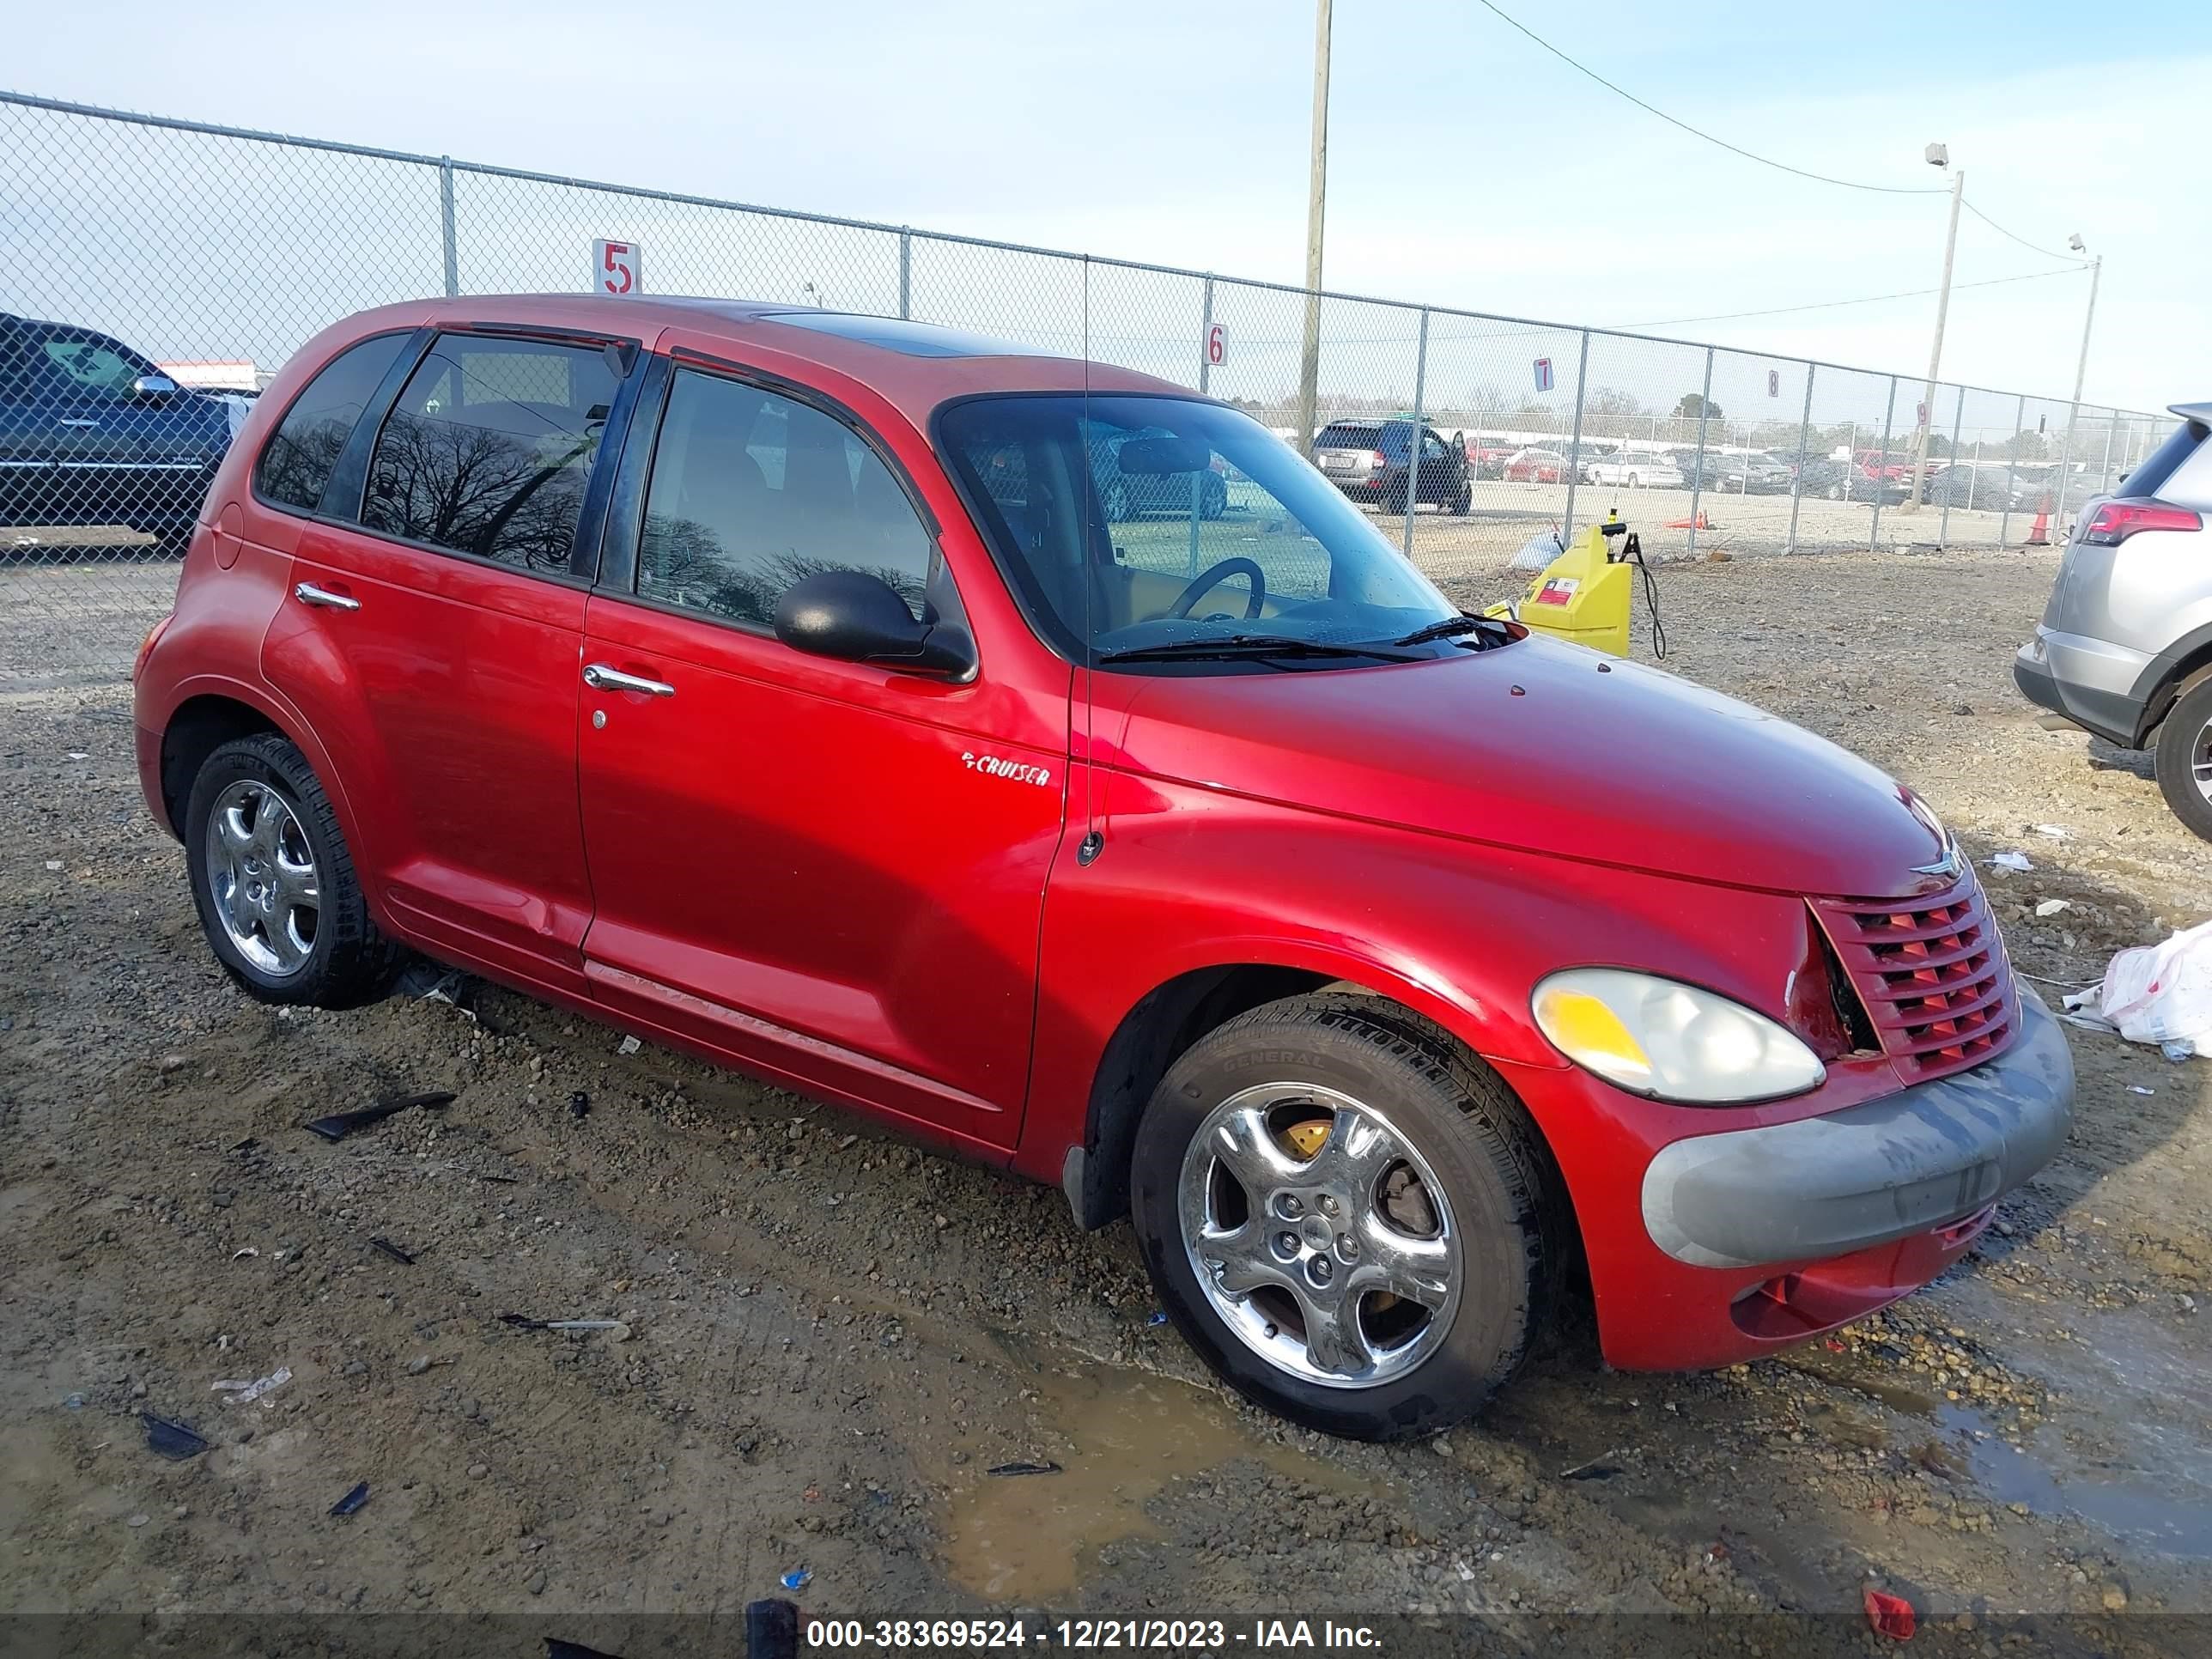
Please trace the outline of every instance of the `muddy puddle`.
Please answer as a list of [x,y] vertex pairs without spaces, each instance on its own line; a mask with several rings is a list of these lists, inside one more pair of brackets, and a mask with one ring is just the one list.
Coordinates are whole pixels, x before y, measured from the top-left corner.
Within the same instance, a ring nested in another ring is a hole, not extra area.
[[1052,1472],[996,1475],[976,1465],[947,1471],[951,1504],[944,1529],[946,1566],[956,1583],[993,1601],[1047,1602],[1088,1583],[1097,1552],[1113,1543],[1166,1535],[1146,1508],[1177,1485],[1238,1459],[1249,1459],[1277,1474],[1348,1495],[1379,1497],[1389,1488],[1245,1431],[1229,1410],[1200,1389],[1170,1378],[1065,1356],[1041,1355],[1002,1340],[1001,1348],[1025,1370],[1041,1430],[1030,1461],[1059,1465]]

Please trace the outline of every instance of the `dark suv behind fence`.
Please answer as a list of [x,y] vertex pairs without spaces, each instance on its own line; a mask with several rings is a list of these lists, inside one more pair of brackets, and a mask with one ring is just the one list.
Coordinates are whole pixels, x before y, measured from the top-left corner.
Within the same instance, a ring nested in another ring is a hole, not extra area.
[[[1314,463],[1348,498],[1395,512],[1404,512],[1407,501],[1413,422],[1408,420],[1337,420],[1324,428],[1316,441]],[[1463,433],[1447,440],[1425,424],[1421,429],[1418,490],[1413,501],[1437,505],[1455,514],[1468,512],[1471,501],[1471,468]]]

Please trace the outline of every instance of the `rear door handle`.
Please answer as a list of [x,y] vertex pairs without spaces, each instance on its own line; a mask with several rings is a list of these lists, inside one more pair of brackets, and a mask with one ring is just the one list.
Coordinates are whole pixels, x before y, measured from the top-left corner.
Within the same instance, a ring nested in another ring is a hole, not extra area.
[[658,697],[673,697],[677,689],[668,683],[620,672],[606,665],[592,662],[582,669],[583,682],[594,690],[629,691]]
[[295,597],[301,602],[313,607],[334,609],[350,612],[361,610],[361,601],[354,597],[327,589],[309,582],[301,582],[295,588]]

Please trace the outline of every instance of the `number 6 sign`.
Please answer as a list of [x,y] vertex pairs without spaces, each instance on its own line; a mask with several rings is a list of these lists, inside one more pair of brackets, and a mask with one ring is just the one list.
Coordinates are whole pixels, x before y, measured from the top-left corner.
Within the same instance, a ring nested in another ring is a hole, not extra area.
[[593,282],[597,292],[617,296],[633,295],[641,290],[640,250],[637,243],[601,239],[593,243]]

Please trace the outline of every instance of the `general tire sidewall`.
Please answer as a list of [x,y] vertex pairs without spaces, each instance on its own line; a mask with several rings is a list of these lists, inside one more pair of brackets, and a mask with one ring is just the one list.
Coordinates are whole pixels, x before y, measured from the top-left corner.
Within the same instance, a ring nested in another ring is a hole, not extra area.
[[2212,679],[2206,679],[2182,694],[2168,714],[2158,735],[2154,759],[2155,775],[2169,807],[2186,829],[2203,840],[2212,841],[2212,802],[2208,802],[2194,783],[2192,760],[2196,744],[2208,722],[2212,722]]
[[[1311,1427],[1362,1439],[1400,1438],[1462,1420],[1516,1366],[1532,1334],[1533,1294],[1529,1236],[1534,1224],[1466,1121],[1464,1103],[1354,1033],[1316,1027],[1218,1033],[1183,1056],[1162,1080],[1141,1121],[1132,1160],[1132,1212],[1140,1247],[1176,1328],[1219,1375],[1255,1401]],[[1246,1346],[1211,1308],[1184,1249],[1178,1212],[1178,1182],[1188,1143],[1208,1112],[1243,1088],[1273,1082],[1312,1083],[1336,1090],[1379,1109],[1419,1149],[1445,1188],[1453,1222],[1462,1241],[1462,1291],[1451,1328],[1431,1356],[1406,1376],[1370,1389],[1337,1389],[1313,1383],[1279,1370]]]
[[[194,780],[186,810],[184,840],[193,902],[211,949],[228,972],[266,997],[286,1000],[311,1000],[329,980],[337,930],[331,925],[337,907],[351,896],[337,890],[337,865],[322,826],[322,816],[304,796],[314,781],[301,760],[300,778],[258,754],[227,746],[212,756]],[[322,896],[316,939],[305,963],[296,973],[279,977],[268,975],[239,954],[215,908],[208,878],[207,828],[214,804],[224,789],[240,781],[252,781],[276,789],[284,799],[312,851]]]

